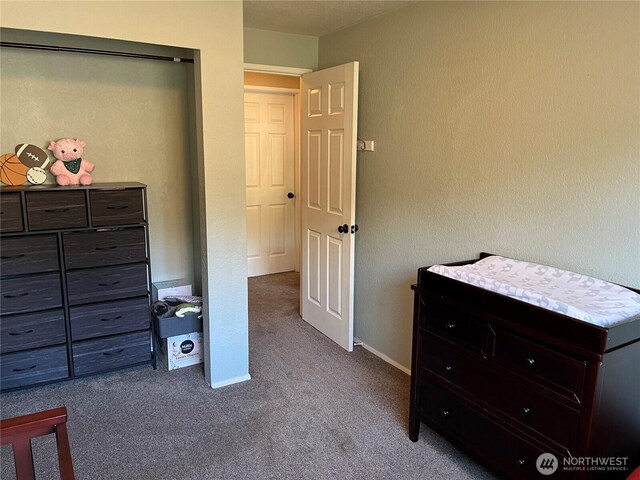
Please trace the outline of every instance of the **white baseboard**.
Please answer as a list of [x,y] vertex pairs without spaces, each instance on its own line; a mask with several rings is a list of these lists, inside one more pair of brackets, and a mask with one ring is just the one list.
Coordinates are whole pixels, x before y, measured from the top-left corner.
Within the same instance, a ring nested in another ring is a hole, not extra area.
[[234,384],[250,380],[251,378],[249,374],[229,379],[223,381],[217,382],[212,383],[211,386],[213,388],[220,388]]
[[405,367],[392,359],[386,355],[380,352],[358,339],[354,338],[354,343],[361,344],[362,347],[376,356],[410,376],[411,374],[411,370]]

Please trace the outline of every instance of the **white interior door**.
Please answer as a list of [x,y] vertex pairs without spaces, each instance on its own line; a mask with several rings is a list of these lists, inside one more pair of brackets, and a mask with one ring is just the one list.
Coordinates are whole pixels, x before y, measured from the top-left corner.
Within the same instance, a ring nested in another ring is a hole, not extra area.
[[348,351],[353,350],[353,291],[354,269],[354,235],[352,227],[355,223],[357,118],[358,61],[348,64],[302,75],[302,104],[301,125],[302,129],[301,186],[302,257],[301,268],[301,316],[309,323]]
[[245,93],[245,139],[248,273],[250,277],[293,270],[295,261],[294,212],[294,198],[289,198],[288,194],[294,192],[294,148],[293,95],[258,93]]

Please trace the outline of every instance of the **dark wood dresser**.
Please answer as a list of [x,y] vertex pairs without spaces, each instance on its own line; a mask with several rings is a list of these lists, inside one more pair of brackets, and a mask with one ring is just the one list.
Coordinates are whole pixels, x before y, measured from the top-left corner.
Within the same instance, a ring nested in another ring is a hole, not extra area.
[[138,183],[113,183],[81,187],[35,186],[3,187],[0,191],[1,208],[0,223],[0,389],[4,391],[108,371],[129,366],[155,363],[150,346],[149,288],[151,284],[146,199],[146,186]]
[[[551,453],[557,458],[557,470],[548,478],[626,478],[640,463],[640,318],[609,328],[599,327],[430,272],[425,267],[419,270],[417,284],[411,287],[415,291],[409,430],[410,440],[417,441],[421,421],[506,478],[543,478],[536,465],[540,454]],[[625,464],[612,469],[598,467],[582,468],[578,457],[626,457]]]

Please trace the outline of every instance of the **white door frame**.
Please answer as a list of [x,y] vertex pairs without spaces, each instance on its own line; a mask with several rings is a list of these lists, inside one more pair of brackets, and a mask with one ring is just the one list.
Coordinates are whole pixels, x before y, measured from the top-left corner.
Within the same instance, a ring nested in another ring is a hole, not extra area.
[[[294,204],[294,232],[295,250],[294,271],[300,272],[301,250],[301,209],[299,199],[301,185],[300,160],[300,90],[298,89],[276,87],[250,86],[244,88],[245,93],[267,93],[287,95],[293,95],[293,100],[294,122],[293,126],[294,132],[294,192],[296,196]],[[265,73],[278,74],[275,71],[261,72]],[[253,69],[249,70],[246,68],[248,64],[245,65],[245,71],[257,71]],[[292,75],[290,72],[285,75]],[[285,69],[290,67],[281,67]]]
[[[296,89],[275,87],[245,86],[245,92],[255,92],[272,93],[289,94],[293,95],[294,108],[294,187],[296,198],[294,205],[294,231],[296,252],[294,266],[295,272],[300,272],[301,254],[301,205],[299,201],[301,189],[301,159],[300,150],[301,146],[300,133],[300,114],[301,106],[300,89]],[[314,71],[312,69],[271,65],[244,63],[244,72],[252,72],[301,77],[303,74]]]

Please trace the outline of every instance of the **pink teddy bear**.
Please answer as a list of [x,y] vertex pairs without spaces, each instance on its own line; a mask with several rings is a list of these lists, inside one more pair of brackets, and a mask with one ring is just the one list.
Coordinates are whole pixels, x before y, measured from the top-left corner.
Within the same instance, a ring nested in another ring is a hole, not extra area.
[[89,173],[95,169],[93,164],[81,158],[86,144],[83,140],[65,138],[57,141],[51,141],[48,150],[52,151],[54,156],[57,160],[50,168],[51,173],[56,176],[56,180],[57,184],[62,186],[71,185],[91,185],[92,181],[92,177]]

